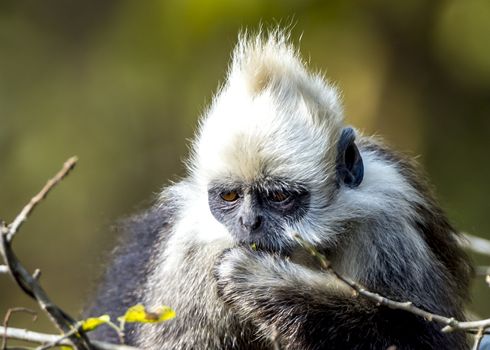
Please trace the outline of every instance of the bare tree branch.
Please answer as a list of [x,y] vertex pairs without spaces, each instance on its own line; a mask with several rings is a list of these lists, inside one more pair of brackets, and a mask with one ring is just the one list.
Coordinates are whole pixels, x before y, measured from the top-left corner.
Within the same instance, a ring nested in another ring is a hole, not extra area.
[[[8,322],[9,324],[10,319],[14,313],[23,312],[31,314],[33,316],[33,320],[34,322],[37,318],[37,313],[34,311],[30,309],[23,307],[13,307],[15,308],[11,308],[7,311],[3,321],[3,325],[6,329],[8,326]],[[7,338],[6,334],[3,334],[2,341],[1,349],[4,350],[8,349],[7,348]]]
[[485,276],[490,275],[490,266],[477,266],[475,269],[475,271],[476,275],[481,276]]
[[332,267],[328,259],[317,250],[314,246],[302,239],[299,235],[295,235],[295,239],[319,262],[321,268],[335,276],[339,280],[346,284],[356,293],[370,300],[379,305],[383,305],[393,309],[403,310],[422,317],[427,320],[443,324],[442,332],[462,331],[484,333],[487,328],[490,328],[490,319],[464,322],[451,318],[446,317],[428,312],[413,305],[411,301],[400,302],[389,299],[377,293],[371,292],[353,280],[338,273]]
[[65,340],[79,332],[80,328],[81,327],[76,327],[78,328],[73,328],[71,331],[60,336],[56,340],[40,346],[35,349],[36,350],[47,350],[60,345]]
[[[41,333],[12,327],[6,328],[0,325],[0,334],[6,334],[7,338],[12,339],[20,340],[33,343],[43,344],[52,343],[56,343],[60,345],[68,346],[72,346],[71,342],[67,339],[63,339],[59,341],[63,336],[52,334]],[[100,350],[138,350],[137,348],[125,345],[118,345],[105,342],[96,341],[92,341],[93,349]]]
[[462,232],[463,237],[464,238],[459,240],[460,245],[472,251],[477,253],[486,255],[490,255],[490,240],[489,240],[479,237],[466,233]]
[[478,350],[484,333],[484,328],[480,328],[475,336],[474,342],[472,350]]
[[[7,327],[0,326],[0,333],[5,334],[7,338],[19,340],[36,343],[45,343],[55,341],[59,338],[59,335],[39,333],[23,329],[14,328],[10,327],[6,328]],[[64,345],[71,345],[68,341]]]
[[[77,157],[72,157],[65,162],[62,169],[51,179],[47,183],[37,195],[33,197],[17,216],[11,224],[7,225],[3,222],[0,222],[0,253],[11,275],[23,291],[37,301],[40,306],[47,314],[55,325],[65,334],[71,331],[76,326],[76,321],[67,314],[51,301],[46,293],[39,284],[36,277],[39,277],[39,271],[33,277],[21,263],[13,252],[11,244],[16,232],[27,219],[39,202],[46,197],[53,187],[65,177],[75,165],[77,161]],[[90,343],[84,332],[80,331],[69,338],[78,350],[88,350],[93,348]]]
[[37,195],[34,196],[30,201],[22,210],[17,216],[12,223],[8,225],[7,241],[11,241],[13,237],[21,226],[27,219],[30,214],[40,201],[44,199],[54,186],[58,184],[64,177],[68,175],[70,171],[74,168],[78,160],[75,156],[68,159],[64,164],[62,169],[51,179],[50,179]]

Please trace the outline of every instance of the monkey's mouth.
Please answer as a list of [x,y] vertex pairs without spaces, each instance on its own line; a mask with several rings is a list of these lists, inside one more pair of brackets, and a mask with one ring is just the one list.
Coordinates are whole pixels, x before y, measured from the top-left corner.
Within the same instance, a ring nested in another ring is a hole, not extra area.
[[254,239],[250,238],[239,243],[246,245],[254,251],[270,253],[286,257],[292,253],[293,249],[291,245],[281,241],[277,240]]

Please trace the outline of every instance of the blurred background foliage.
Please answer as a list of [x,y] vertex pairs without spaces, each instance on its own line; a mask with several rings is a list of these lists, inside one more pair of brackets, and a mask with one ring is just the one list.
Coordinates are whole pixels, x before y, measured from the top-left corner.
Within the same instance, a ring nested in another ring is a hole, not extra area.
[[[98,274],[115,235],[110,226],[117,220],[148,206],[162,186],[184,174],[182,162],[187,153],[187,139],[192,137],[199,116],[224,78],[230,55],[240,28],[258,29],[259,25],[293,24],[292,36],[311,66],[324,72],[342,91],[348,121],[367,133],[381,134],[394,148],[416,155],[427,171],[450,218],[460,229],[490,238],[489,202],[490,96],[490,3],[486,0],[393,1],[385,0],[317,0],[168,0],[164,1],[96,0],[75,1],[59,0],[33,1],[1,0],[0,5],[0,218],[9,221],[70,155],[79,155],[78,169],[38,208],[17,237],[14,248],[30,269],[41,268],[43,284],[55,301],[76,316],[93,288],[92,281]],[[5,276],[0,276],[0,318],[11,306],[34,306]],[[474,310],[481,316],[490,317],[490,292],[481,278],[474,282]],[[33,325],[28,316],[16,315],[13,324],[41,330],[52,330],[44,319]],[[474,255],[476,263],[489,265],[490,259]]]

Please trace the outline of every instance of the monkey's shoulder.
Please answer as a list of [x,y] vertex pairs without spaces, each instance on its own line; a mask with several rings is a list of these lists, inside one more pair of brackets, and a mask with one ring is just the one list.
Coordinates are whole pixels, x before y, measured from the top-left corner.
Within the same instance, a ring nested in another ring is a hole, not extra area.
[[[93,317],[102,314],[109,314],[113,320],[122,315],[129,307],[142,302],[142,288],[145,284],[148,274],[149,262],[159,243],[166,240],[170,229],[174,211],[168,203],[153,206],[153,207],[145,211],[122,220],[116,226],[117,244],[110,254],[106,258],[108,264],[100,279],[94,300],[84,313],[84,317]],[[115,333],[107,327],[101,327],[90,335],[94,338],[109,341],[118,341]],[[129,328],[128,333],[129,342],[132,333]]]

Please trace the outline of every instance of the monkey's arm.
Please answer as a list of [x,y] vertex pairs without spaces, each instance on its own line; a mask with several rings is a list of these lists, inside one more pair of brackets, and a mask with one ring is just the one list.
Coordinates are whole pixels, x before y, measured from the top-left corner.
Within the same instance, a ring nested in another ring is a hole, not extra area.
[[283,349],[385,349],[394,344],[397,350],[412,349],[463,349],[464,334],[442,334],[437,325],[407,312],[381,307],[366,299],[355,295],[344,285],[339,282],[331,275],[309,269],[279,257],[245,248],[235,248],[226,252],[216,268],[219,295],[242,317],[256,323],[262,336],[270,338],[276,332]]

